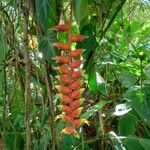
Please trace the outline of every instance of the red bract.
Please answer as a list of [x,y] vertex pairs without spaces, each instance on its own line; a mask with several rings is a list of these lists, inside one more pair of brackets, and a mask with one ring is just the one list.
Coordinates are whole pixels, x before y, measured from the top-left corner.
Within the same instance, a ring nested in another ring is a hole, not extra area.
[[81,113],[83,109],[83,107],[80,107],[72,111],[71,116],[75,118],[75,117],[79,117],[79,116]]
[[58,96],[59,96],[62,103],[65,104],[71,103],[73,101],[72,98],[69,97],[69,96],[61,94],[58,94]]
[[66,122],[72,122],[73,120],[74,119],[70,116],[65,114],[60,114],[62,115],[57,115],[55,119],[55,121],[59,119],[61,119]]
[[71,98],[76,99],[80,97],[84,90],[84,88],[80,89],[78,89],[72,92],[71,94]]
[[71,74],[71,70],[64,66],[60,66],[62,67],[56,67],[56,69],[60,72],[58,73],[67,74]]
[[60,42],[54,42],[56,43],[51,43],[58,48],[58,49],[67,51],[71,49],[70,48],[69,44],[67,44]]
[[72,122],[73,118],[71,116],[64,114],[62,119],[67,122]]
[[58,78],[61,82],[66,83],[70,83],[72,80],[72,78],[66,75],[63,75]]
[[61,86],[58,85],[54,87],[56,87],[56,88],[60,93],[69,94],[71,93],[71,89],[65,86],[61,85]]
[[74,90],[79,89],[83,83],[82,80],[79,80],[75,81],[70,84],[70,88]]
[[81,63],[82,65],[82,60],[75,60],[75,61],[69,64],[69,66],[73,69],[80,67]]
[[70,38],[71,41],[74,42],[80,42],[86,38],[84,35],[71,35]]
[[72,73],[72,79],[76,79],[81,77],[81,71],[76,71]]
[[74,132],[74,128],[72,127],[67,127],[61,131],[66,134],[70,134]]
[[77,49],[75,50],[74,50],[70,52],[69,51],[69,56],[74,57],[79,57],[83,51],[85,49]]
[[89,125],[89,122],[85,119],[76,119],[72,121],[72,126],[76,128],[80,127],[84,122],[86,124]]
[[73,120],[72,125],[74,127],[78,127],[82,125],[82,120],[80,119],[75,119],[77,120]]
[[59,24],[61,25],[57,25],[51,28],[52,30],[61,31],[66,31],[70,28],[70,24]]
[[84,100],[84,98],[79,98],[81,99],[78,99],[72,102],[70,105],[72,108],[73,109],[74,109],[80,106],[80,104],[81,106]]
[[54,58],[52,58],[58,62],[66,64],[68,64],[70,60],[68,57],[62,56],[57,56]]
[[72,108],[68,106],[64,105],[60,105],[58,106],[60,110],[64,112],[71,113],[72,112]]

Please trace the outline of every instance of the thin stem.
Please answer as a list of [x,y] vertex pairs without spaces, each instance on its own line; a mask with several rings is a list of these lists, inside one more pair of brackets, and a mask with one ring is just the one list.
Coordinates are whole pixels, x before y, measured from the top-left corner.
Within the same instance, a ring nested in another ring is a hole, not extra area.
[[51,137],[51,143],[52,145],[51,146],[52,150],[55,150],[55,142],[54,138],[56,137],[55,133],[55,129],[54,114],[54,107],[52,95],[52,90],[53,89],[49,88],[53,86],[49,84],[52,83],[50,78],[49,75],[48,69],[49,71],[48,67],[49,69],[48,64],[49,63],[45,63],[45,68],[46,68],[45,72],[46,72],[45,76],[45,80],[46,84],[48,97],[49,101],[50,116],[49,125],[50,125]]
[[23,38],[24,48],[24,53],[25,69],[26,76],[25,79],[25,118],[26,134],[26,139],[25,148],[26,150],[30,150],[31,148],[31,140],[30,123],[30,112],[31,102],[31,98],[30,81],[31,71],[29,55],[28,46],[28,31],[29,15],[28,3],[26,3],[26,6],[22,6],[23,15],[24,19],[24,26],[23,24],[24,32]]

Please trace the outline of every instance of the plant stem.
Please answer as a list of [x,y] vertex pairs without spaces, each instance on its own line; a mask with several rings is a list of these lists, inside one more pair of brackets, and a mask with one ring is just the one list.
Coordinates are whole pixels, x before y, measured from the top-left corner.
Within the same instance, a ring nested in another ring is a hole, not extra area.
[[54,107],[52,95],[52,88],[49,87],[52,87],[51,82],[52,84],[49,74],[49,70],[48,72],[49,68],[48,70],[49,67],[47,61],[45,64],[46,71],[45,69],[46,74],[45,75],[45,79],[47,90],[48,97],[49,101],[50,117],[49,123],[50,127],[51,135],[51,145],[52,143],[51,148],[53,150],[55,150],[55,142],[54,138],[56,137],[55,133],[55,129],[54,114]]
[[28,31],[29,15],[29,10],[28,3],[27,3],[23,6],[22,7],[23,15],[24,19],[24,23],[23,27],[24,31],[23,39],[24,49],[24,53],[25,69],[25,74],[26,72],[25,81],[25,123],[26,131],[26,135],[25,140],[26,138],[25,148],[26,150],[30,150],[31,148],[31,140],[30,123],[30,110],[31,98],[30,85],[30,81],[31,71],[29,55],[28,46]]

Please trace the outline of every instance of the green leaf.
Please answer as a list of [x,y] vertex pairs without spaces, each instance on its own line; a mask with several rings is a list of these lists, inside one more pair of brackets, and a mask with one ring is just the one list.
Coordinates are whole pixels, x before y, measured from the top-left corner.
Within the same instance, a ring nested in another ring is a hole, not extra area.
[[119,123],[119,127],[120,135],[124,136],[133,135],[134,135],[135,130],[138,119],[136,115],[135,116],[135,112],[134,114],[133,111],[129,113],[128,114],[121,117],[120,116]]
[[55,61],[51,59],[57,55],[60,55],[60,51],[57,50],[56,47],[52,46],[51,42],[52,43],[56,41],[56,36],[55,32],[51,31],[53,32],[49,32],[47,35],[43,36],[40,36],[39,39],[39,50],[43,55],[44,59],[51,63],[51,64],[55,64]]
[[137,139],[133,138],[125,138],[124,140],[123,138],[123,143],[127,150],[144,150],[144,149]]
[[6,51],[4,42],[0,39],[0,63],[5,59]]
[[40,24],[43,30],[46,31],[48,28],[49,27],[54,25],[56,21],[56,7],[55,0],[37,0],[35,1],[36,5],[36,13]]
[[150,64],[147,64],[144,69],[145,74],[150,78]]
[[150,89],[150,85],[145,85],[141,91],[140,87],[137,87],[137,86],[133,88],[133,87],[128,90],[125,95],[125,99],[126,98],[128,99],[132,101],[129,102],[132,107],[138,114],[140,116],[145,119],[146,119],[150,120],[150,91],[149,93]]
[[148,139],[142,139],[138,141],[140,142],[140,143],[144,148],[144,150],[149,150],[150,148],[150,140]]
[[102,100],[101,99],[98,103],[93,106],[86,112],[81,115],[81,118],[87,119],[92,116],[98,111],[104,107],[107,103],[106,101]]
[[88,69],[88,73],[87,71],[88,77],[88,85],[89,89],[92,94],[96,94],[97,92],[97,81],[96,74],[95,65],[91,65],[93,66],[89,68],[91,69]]
[[134,85],[137,79],[137,77],[133,74],[129,72],[122,72],[120,73],[119,74],[119,80],[123,85],[125,87],[129,88]]
[[131,137],[126,137],[126,138],[122,140],[124,144],[127,149],[128,150],[135,150],[133,149],[140,150],[149,150],[150,146],[150,140],[145,138]]
[[127,59],[119,52],[117,51],[112,51],[111,54],[112,55],[117,58],[123,60]]
[[12,95],[16,95],[12,98],[11,107],[12,111],[12,115],[14,118],[19,114],[24,112],[24,94],[20,89],[16,89],[14,88],[13,92],[12,90]]
[[88,1],[86,0],[73,0],[73,5],[74,15],[78,24],[80,28],[81,30],[83,26],[88,23]]

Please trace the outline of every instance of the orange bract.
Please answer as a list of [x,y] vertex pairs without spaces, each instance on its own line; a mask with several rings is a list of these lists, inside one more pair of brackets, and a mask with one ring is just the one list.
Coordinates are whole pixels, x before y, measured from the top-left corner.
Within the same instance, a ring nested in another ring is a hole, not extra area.
[[58,73],[67,74],[71,74],[71,70],[64,66],[60,66],[62,67],[56,67],[56,69],[60,72]]
[[84,88],[80,89],[78,89],[72,92],[71,94],[71,98],[75,99],[80,97],[84,90]]
[[66,31],[70,28],[70,24],[59,24],[61,25],[57,25],[51,28],[52,30],[61,31]]
[[69,56],[74,57],[79,57],[83,51],[85,49],[78,49],[71,51],[69,54]]
[[72,73],[72,79],[76,79],[81,77],[81,71],[76,71]]
[[58,106],[60,110],[64,112],[71,113],[72,112],[72,108],[68,106],[64,105],[60,105]]
[[71,89],[65,86],[61,85],[61,86],[58,85],[54,87],[56,87],[56,88],[60,93],[69,94],[71,93]]
[[78,99],[74,101],[69,105],[74,109],[80,106],[81,105],[82,105],[84,98],[79,98],[81,99]]
[[60,42],[54,42],[56,43],[51,43],[58,48],[58,49],[67,51],[70,50],[70,46],[67,44]]
[[81,113],[83,109],[83,107],[80,107],[78,108],[73,111],[72,110],[71,116],[74,117],[79,117],[79,116]]
[[58,78],[61,82],[66,83],[70,83],[72,80],[72,78],[66,75],[62,75]]
[[85,124],[89,125],[89,122],[85,119],[76,119],[72,121],[72,126],[77,128],[81,126],[81,125],[85,123]]
[[62,56],[57,56],[54,58],[52,58],[58,62],[66,64],[68,64],[70,59],[68,57]]
[[80,67],[81,63],[82,65],[82,60],[77,60],[69,64],[72,69]]
[[83,83],[82,80],[79,80],[75,81],[70,84],[70,88],[74,90],[79,89]]
[[84,35],[71,35],[70,38],[71,41],[74,42],[80,42],[86,38]]
[[71,103],[73,101],[72,98],[69,97],[69,96],[61,94],[58,94],[60,98],[62,103],[65,104]]

